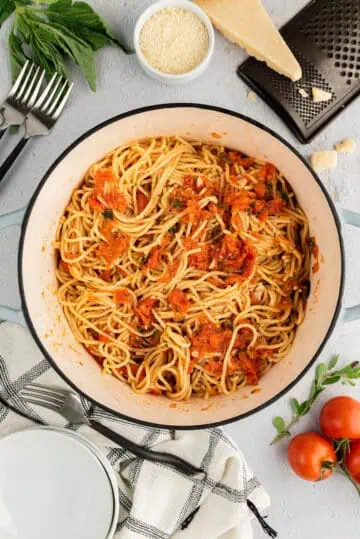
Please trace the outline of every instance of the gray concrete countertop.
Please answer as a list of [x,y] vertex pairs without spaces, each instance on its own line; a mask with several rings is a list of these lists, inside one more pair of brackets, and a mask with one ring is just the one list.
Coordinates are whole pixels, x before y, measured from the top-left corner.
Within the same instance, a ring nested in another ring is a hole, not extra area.
[[[360,134],[359,130],[360,100],[356,101],[308,146],[300,145],[276,116],[260,99],[250,102],[247,98],[248,90],[236,75],[236,67],[245,57],[245,52],[216,33],[215,53],[211,66],[203,76],[190,84],[180,87],[162,85],[151,80],[143,74],[134,55],[126,56],[114,47],[108,47],[97,55],[98,91],[93,94],[77,71],[72,72],[76,87],[68,107],[51,135],[33,140],[1,189],[0,214],[25,206],[44,173],[62,151],[73,141],[91,127],[119,113],[146,105],[175,102],[203,103],[226,107],[246,114],[278,132],[307,157],[314,150],[332,149],[335,143],[346,137],[357,139],[358,148],[355,154],[339,156],[338,168],[321,174],[321,178],[333,198],[343,206],[355,210],[360,209]],[[299,480],[289,469],[286,458],[286,441],[275,447],[268,446],[275,432],[270,422],[275,415],[289,416],[289,394],[256,415],[229,426],[225,430],[232,435],[244,453],[250,465],[271,495],[272,503],[269,522],[277,529],[281,539],[304,539],[308,537],[323,539],[359,539],[360,506],[359,498],[350,483],[341,477],[333,477],[317,485]],[[16,307],[20,304],[16,280],[16,246],[19,230],[15,228],[0,234],[0,303]],[[91,4],[109,21],[112,28],[130,44],[133,26],[138,15],[152,1],[148,0],[90,0]],[[359,265],[358,254],[360,242],[359,231],[349,229],[344,232],[347,263],[345,305],[360,303]],[[345,336],[337,329],[323,351],[320,360],[327,361],[333,352],[339,352],[343,362],[359,359],[360,333],[356,331]],[[276,24],[281,25],[306,4],[308,0],[263,0]],[[332,385],[309,416],[305,418],[295,432],[317,428],[317,416],[323,402],[332,395],[345,393],[360,396],[360,389]],[[0,103],[10,87],[7,45],[8,23],[0,31]],[[305,398],[314,375],[313,368],[290,393],[299,399]],[[0,160],[15,142],[16,137],[8,137],[0,149]],[[255,538],[265,537],[255,523]]]

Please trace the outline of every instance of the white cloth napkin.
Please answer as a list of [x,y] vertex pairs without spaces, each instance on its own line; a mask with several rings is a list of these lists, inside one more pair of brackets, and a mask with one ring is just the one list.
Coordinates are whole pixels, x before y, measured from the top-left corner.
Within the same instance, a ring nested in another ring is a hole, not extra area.
[[[207,471],[204,480],[192,479],[181,474],[170,467],[152,463],[139,459],[84,425],[77,431],[97,444],[105,454],[117,473],[119,486],[120,516],[115,539],[169,539],[251,539],[253,535],[251,523],[253,515],[248,506],[248,499],[261,511],[269,506],[269,497],[249,468],[242,453],[232,440],[220,429],[193,431],[172,431],[135,425],[110,415],[83,399],[84,410],[92,418],[96,419],[135,442],[157,450],[175,454]],[[0,323],[0,436],[35,425],[34,420],[40,423],[74,428],[63,421],[61,417],[42,408],[29,406],[17,394],[27,383],[35,381],[44,384],[66,386],[62,380],[43,357],[25,328],[5,322]],[[4,406],[4,401],[26,417],[24,417]]]

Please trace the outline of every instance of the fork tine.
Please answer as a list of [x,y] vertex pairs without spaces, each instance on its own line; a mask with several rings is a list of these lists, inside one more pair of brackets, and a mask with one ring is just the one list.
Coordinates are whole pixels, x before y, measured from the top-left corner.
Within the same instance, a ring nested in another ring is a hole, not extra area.
[[32,397],[42,399],[47,402],[51,404],[56,405],[60,407],[64,403],[65,399],[66,398],[62,397],[55,396],[51,393],[43,390],[30,390],[25,388],[19,393],[23,396],[25,396]]
[[56,388],[50,386],[46,386],[39,384],[33,383],[35,384],[29,383],[24,388],[24,390],[28,390],[40,391],[44,393],[48,393],[51,395],[62,398],[64,401],[68,395],[68,391],[66,389]]
[[24,96],[22,97],[21,101],[24,105],[26,103],[36,82],[36,81],[41,70],[40,66],[38,66],[33,77],[32,78],[30,83],[27,88]]
[[[59,76],[58,80],[55,85],[51,92],[50,96],[48,98],[45,103],[41,108],[41,112],[47,113],[47,110],[51,103],[61,82],[62,78],[63,77]],[[61,93],[62,90],[61,89],[59,93]]]
[[29,65],[29,60],[27,60],[21,70],[14,84],[11,89],[10,94],[9,92],[9,97],[12,97],[17,91],[21,83]]
[[42,105],[50,91],[53,85],[56,78],[61,75],[59,75],[56,71],[56,73],[54,73],[46,87],[38,99],[35,103],[34,108],[39,109]]
[[35,70],[35,65],[33,64],[31,64],[30,68],[20,89],[15,95],[14,97],[18,100],[20,100],[22,97],[24,92],[25,92],[28,85],[28,82],[30,78],[32,75],[34,68]]
[[28,109],[30,109],[33,107],[36,100],[39,94],[42,83],[46,74],[45,68],[41,74],[38,81],[36,86],[27,104]]
[[65,80],[63,84],[58,92],[50,106],[50,107],[46,112],[47,115],[51,116],[55,108],[58,104],[63,95],[65,89],[68,84],[68,80]]
[[49,409],[55,412],[59,412],[60,408],[50,403],[46,402],[41,399],[32,398],[32,397],[23,396],[23,400],[29,403],[41,406]]
[[[52,115],[52,119],[55,120],[59,117],[68,99],[74,85],[74,83],[71,83],[68,89],[62,99],[62,100],[58,106],[58,107]],[[55,103],[51,108],[49,112],[51,114],[55,105]]]
[[51,405],[59,408],[63,405],[63,401],[62,400],[58,400],[51,396],[40,392],[31,391],[24,389],[20,391],[20,396],[23,398],[35,398]]

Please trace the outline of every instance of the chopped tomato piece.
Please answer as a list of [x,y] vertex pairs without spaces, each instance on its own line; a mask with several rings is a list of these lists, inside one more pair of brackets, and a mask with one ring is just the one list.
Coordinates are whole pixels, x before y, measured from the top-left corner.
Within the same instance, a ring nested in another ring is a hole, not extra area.
[[96,196],[92,196],[87,200],[89,200],[89,204],[91,208],[95,210],[100,212],[105,210],[105,208],[106,208],[104,204],[98,200]]
[[[246,349],[250,344],[253,338],[253,333],[250,328],[245,328],[240,329],[237,334],[234,345],[234,348],[238,348],[242,350]],[[249,321],[243,321],[243,323],[247,323]]]
[[239,365],[241,369],[246,377],[247,384],[252,385],[256,385],[259,379],[257,370],[256,361],[251,358],[244,352],[240,352],[239,357]]
[[269,216],[269,212],[267,208],[263,208],[265,209],[260,213],[259,218],[259,219],[261,222],[265,222],[267,220]]
[[200,318],[200,326],[198,331],[191,337],[192,351],[196,351],[198,355],[199,360],[207,353],[217,353],[224,354],[231,340],[232,331],[227,329],[223,329],[204,317]]
[[169,294],[168,299],[174,312],[183,315],[189,310],[190,306],[190,301],[185,293],[180,290],[176,289],[175,289]]
[[257,174],[257,178],[270,182],[273,180],[276,173],[276,169],[274,165],[268,162],[259,170]]
[[158,396],[162,393],[160,389],[157,388],[153,388],[149,390],[148,393]]
[[114,300],[116,304],[122,304],[128,302],[130,302],[131,298],[131,295],[127,289],[119,289],[114,292]]
[[146,207],[149,201],[149,199],[143,192],[138,190],[136,194],[136,199],[138,212],[141,213]]
[[99,341],[103,343],[109,343],[111,340],[110,336],[106,335],[99,335],[98,338]]
[[191,238],[186,238],[182,241],[186,250],[191,250],[201,248],[200,252],[194,253],[189,256],[189,265],[197,269],[204,270],[208,270],[212,260],[213,251],[213,247],[208,244],[201,244],[198,240]]
[[62,260],[60,260],[59,267],[59,269],[65,272],[69,273],[69,269],[70,269],[69,263],[65,262]]
[[110,269],[106,269],[100,273],[100,276],[104,281],[109,282],[111,281],[111,271]]
[[254,185],[254,191],[257,197],[257,198],[262,199],[265,197],[266,191],[266,187],[264,183],[260,182],[258,182],[258,183]]
[[144,267],[146,268],[153,269],[157,268],[160,264],[162,251],[161,247],[154,247],[150,252],[150,254],[149,258]]
[[126,365],[117,369],[119,373],[120,374],[126,378],[128,378],[128,369],[130,370],[131,374],[135,377],[139,369],[139,365],[135,363],[130,363]]
[[252,191],[240,191],[227,190],[224,199],[226,204],[230,205],[233,211],[236,210],[242,211],[247,210],[250,208],[252,200],[254,199],[255,195]]
[[237,237],[226,234],[223,238],[220,248],[216,252],[215,257],[221,269],[241,274],[242,278],[247,278],[251,273],[255,264],[256,254],[255,249],[244,241]]
[[137,315],[140,324],[147,329],[151,324],[153,320],[153,316],[152,311],[158,304],[158,300],[150,298],[147,298],[140,301],[134,309],[134,310]]
[[176,261],[172,262],[168,268],[167,272],[159,279],[159,282],[162,282],[166,283],[170,281],[176,275],[180,262],[179,260],[174,260]]
[[[95,183],[92,195],[89,199],[90,206],[94,209],[101,211],[107,207],[123,212],[127,209],[127,202],[124,196],[118,191],[118,187],[116,179],[111,169],[100,169],[96,172],[95,179]],[[104,201],[105,205],[97,199],[99,197]]]
[[279,198],[277,198],[272,200],[267,203],[267,207],[269,212],[269,215],[277,214],[281,212],[283,208],[284,204],[284,203],[283,199]]
[[214,375],[219,375],[222,373],[223,367],[223,361],[219,360],[212,359],[208,361],[207,361],[204,367],[207,372]]
[[128,247],[129,243],[129,236],[122,236],[118,237],[114,236],[106,243],[102,243],[98,249],[98,254],[109,264],[113,263]]
[[103,194],[102,197],[103,201],[104,200],[107,205],[107,207],[114,209],[120,212],[125,212],[127,208],[127,202],[125,198],[121,193],[117,192],[109,192],[111,193]]
[[255,160],[254,158],[250,157],[246,157],[242,156],[240,152],[233,151],[229,151],[228,154],[230,159],[232,163],[236,163],[244,167],[244,168],[248,168],[252,166],[254,164]]

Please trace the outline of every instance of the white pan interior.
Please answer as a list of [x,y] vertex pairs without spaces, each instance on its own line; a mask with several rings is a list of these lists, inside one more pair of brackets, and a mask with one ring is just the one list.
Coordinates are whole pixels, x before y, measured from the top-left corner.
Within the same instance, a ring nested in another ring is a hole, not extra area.
[[[219,423],[246,414],[270,401],[296,380],[319,350],[332,324],[340,295],[342,263],[339,232],[327,199],[308,168],[283,142],[265,130],[230,113],[194,106],[166,107],[137,111],[98,129],[75,145],[57,164],[39,190],[23,229],[22,248],[20,252],[20,285],[24,307],[31,330],[43,352],[72,384],[97,403],[132,419],[165,426],[189,427]],[[55,261],[53,243],[58,222],[69,200],[73,190],[81,180],[88,167],[109,151],[126,142],[136,139],[160,135],[175,135],[224,145],[261,159],[273,162],[284,174],[291,184],[302,207],[309,218],[311,231],[320,247],[320,271],[311,277],[311,289],[305,321],[298,331],[291,353],[260,380],[261,391],[254,393],[248,387],[231,396],[221,396],[208,401],[196,398],[186,403],[177,403],[175,408],[165,397],[135,395],[128,386],[110,376],[102,375],[96,362],[74,339],[56,297]]]

